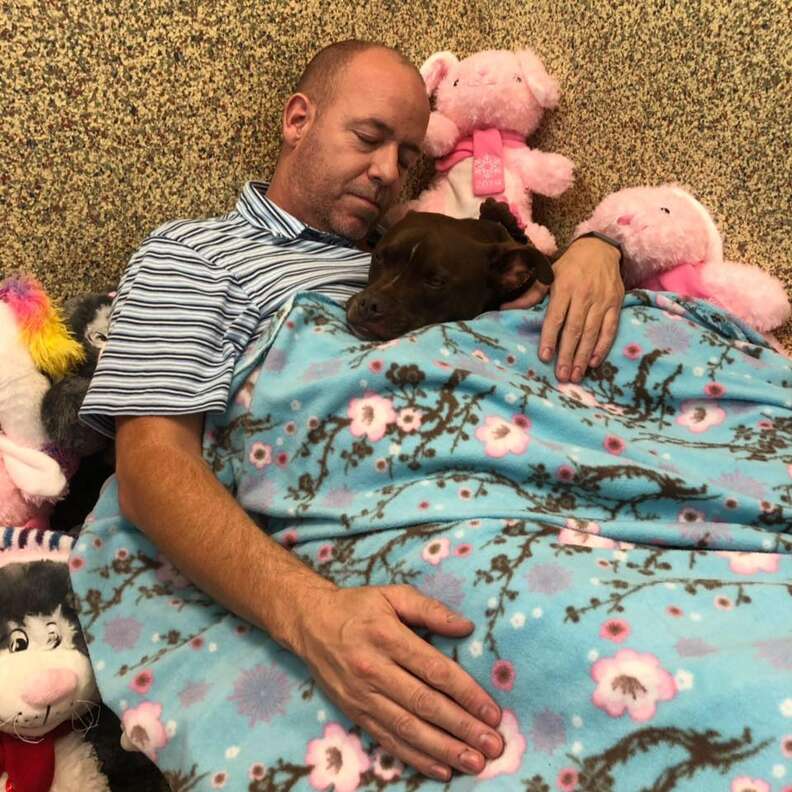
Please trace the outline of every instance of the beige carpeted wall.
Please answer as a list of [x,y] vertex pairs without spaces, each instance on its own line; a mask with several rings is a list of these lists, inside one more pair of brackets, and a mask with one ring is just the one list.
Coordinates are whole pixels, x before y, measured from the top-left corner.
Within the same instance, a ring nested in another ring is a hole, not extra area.
[[[540,202],[537,214],[562,240],[605,194],[622,186],[676,180],[690,187],[712,211],[724,234],[727,257],[767,267],[792,287],[792,235],[790,229],[792,36],[787,0],[716,2],[501,0],[497,2],[320,2],[157,0],[5,0],[0,17],[0,76],[2,89],[0,271],[27,268],[39,275],[57,298],[115,284],[129,256],[148,231],[167,219],[227,212],[244,180],[267,175],[275,158],[281,105],[308,57],[323,44],[353,36],[395,44],[417,63],[436,50],[449,49],[462,56],[482,48],[534,47],[562,85],[562,103],[535,137],[533,145],[570,156],[577,164],[577,183],[561,200]],[[792,326],[781,334],[790,345]]]

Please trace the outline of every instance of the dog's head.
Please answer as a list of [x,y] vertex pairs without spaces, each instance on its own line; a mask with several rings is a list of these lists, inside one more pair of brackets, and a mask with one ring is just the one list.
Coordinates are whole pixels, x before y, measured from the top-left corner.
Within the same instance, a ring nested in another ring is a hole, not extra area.
[[457,219],[436,213],[410,212],[388,230],[373,251],[367,287],[349,300],[346,307],[348,321],[355,332],[365,338],[388,340],[426,325],[470,319],[519,295],[536,279],[549,285],[553,278],[550,261],[528,242],[515,239],[520,233],[504,204],[497,204],[490,199],[482,207],[480,219]]

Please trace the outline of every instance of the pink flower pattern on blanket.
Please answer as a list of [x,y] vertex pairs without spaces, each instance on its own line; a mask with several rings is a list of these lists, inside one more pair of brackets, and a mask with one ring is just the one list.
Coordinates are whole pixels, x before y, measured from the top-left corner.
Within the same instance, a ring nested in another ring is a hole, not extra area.
[[485,446],[485,454],[490,457],[502,457],[508,454],[520,455],[524,453],[528,446],[530,439],[528,431],[530,427],[530,421],[525,415],[515,415],[510,422],[498,416],[486,416],[485,425],[480,427],[476,431],[476,436]]
[[611,658],[603,658],[596,661],[591,670],[592,679],[598,684],[592,698],[595,705],[601,708],[613,717],[621,717],[626,711],[634,721],[642,722],[650,720],[654,716],[658,702],[671,700],[677,694],[677,687],[673,677],[661,667],[658,658],[650,653],[639,653],[630,649],[623,649]]
[[351,433],[357,437],[365,436],[371,441],[378,441],[384,436],[387,426],[397,420],[391,401],[373,393],[367,393],[363,398],[350,400],[348,415],[352,422],[349,428]]
[[159,702],[145,701],[137,707],[128,709],[123,714],[121,719],[123,731],[122,746],[128,749],[142,751],[151,761],[156,761],[158,751],[166,745],[169,739],[164,726],[161,720],[162,706]]
[[326,726],[322,737],[309,742],[305,757],[305,763],[314,767],[308,779],[315,790],[324,790],[331,786],[338,792],[353,792],[358,788],[360,774],[369,769],[370,759],[363,750],[359,739],[356,735],[348,733],[337,723],[331,723]]

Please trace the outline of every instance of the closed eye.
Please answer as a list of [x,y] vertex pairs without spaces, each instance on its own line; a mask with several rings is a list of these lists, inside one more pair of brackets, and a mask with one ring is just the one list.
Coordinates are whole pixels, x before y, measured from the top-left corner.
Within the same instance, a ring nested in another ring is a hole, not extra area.
[[380,142],[377,138],[362,134],[362,133],[355,131],[355,134],[359,140],[364,146],[371,147],[375,146]]

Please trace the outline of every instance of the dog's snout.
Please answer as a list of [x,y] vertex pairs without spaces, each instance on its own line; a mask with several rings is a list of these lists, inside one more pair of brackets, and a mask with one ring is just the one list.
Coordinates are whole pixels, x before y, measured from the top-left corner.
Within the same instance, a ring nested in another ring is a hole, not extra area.
[[386,296],[371,293],[368,289],[355,295],[347,304],[347,319],[354,332],[362,338],[388,340],[397,336],[403,332],[403,324],[394,316],[393,305]]
[[375,294],[361,294],[358,300],[358,311],[361,319],[366,320],[372,320],[382,318],[383,306],[381,298]]

